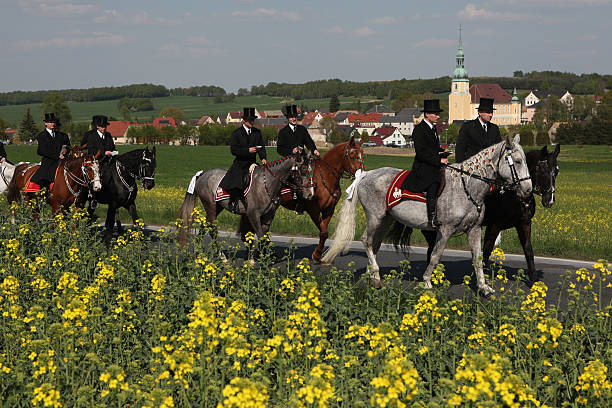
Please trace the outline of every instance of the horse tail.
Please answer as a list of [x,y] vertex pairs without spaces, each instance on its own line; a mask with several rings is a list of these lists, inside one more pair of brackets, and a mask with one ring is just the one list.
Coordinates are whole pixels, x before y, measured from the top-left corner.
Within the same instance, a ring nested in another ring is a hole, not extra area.
[[400,251],[406,254],[408,254],[410,246],[410,240],[413,229],[412,227],[409,227],[397,221],[394,221],[385,237],[392,241],[396,251]]
[[322,262],[327,263],[333,262],[336,257],[347,250],[350,243],[354,238],[355,232],[357,199],[357,185],[350,200],[348,197],[344,202],[338,214],[338,220],[336,230],[331,238],[333,241],[331,245],[321,259]]
[[7,200],[9,204],[13,202],[21,203],[22,199],[21,192],[17,182],[18,176],[14,174],[10,181],[7,188]]
[[182,205],[179,211],[179,217],[183,222],[178,234],[178,240],[180,245],[183,246],[186,244],[190,229],[191,229],[191,216],[193,212],[196,202],[196,196],[192,193],[186,192],[184,200]]

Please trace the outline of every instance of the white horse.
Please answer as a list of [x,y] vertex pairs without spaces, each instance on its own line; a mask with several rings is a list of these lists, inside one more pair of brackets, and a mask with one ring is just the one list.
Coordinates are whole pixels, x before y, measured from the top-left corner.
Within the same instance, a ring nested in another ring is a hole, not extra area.
[[401,242],[403,246],[409,246],[409,238],[413,228],[423,230],[426,236],[435,237],[429,263],[423,278],[426,288],[432,288],[431,279],[432,273],[439,260],[450,237],[459,232],[467,233],[479,289],[486,295],[492,293],[493,289],[485,283],[481,257],[481,225],[484,214],[484,199],[492,183],[516,190],[517,196],[525,198],[531,194],[532,188],[525,155],[519,143],[520,139],[518,135],[485,149],[462,163],[453,164],[444,172],[445,186],[437,201],[437,216],[441,224],[436,233],[428,225],[427,213],[425,203],[414,201],[402,201],[387,212],[386,205],[386,193],[393,179],[401,170],[387,167],[367,172],[356,185],[356,191],[352,198],[346,200],[339,214],[338,226],[334,235],[332,244],[322,259],[323,262],[332,262],[348,245],[354,236],[356,200],[357,196],[365,211],[367,226],[362,238],[369,261],[370,277],[374,284],[380,284],[379,266],[376,261],[376,255],[385,236],[395,220],[396,243]]
[[14,172],[16,166],[5,161],[0,163],[0,194],[4,193],[7,189],[10,182],[13,176]]

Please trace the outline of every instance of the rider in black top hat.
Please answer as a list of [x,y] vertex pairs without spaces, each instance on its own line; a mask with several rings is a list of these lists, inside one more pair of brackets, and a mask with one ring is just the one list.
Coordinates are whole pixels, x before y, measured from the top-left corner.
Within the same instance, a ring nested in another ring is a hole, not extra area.
[[230,197],[229,210],[234,213],[239,214],[238,201],[242,201],[246,209],[246,203],[243,195],[250,165],[256,162],[256,154],[258,154],[263,164],[266,165],[266,152],[261,132],[253,126],[256,119],[255,108],[249,107],[243,109],[243,122],[241,126],[232,132],[230,140],[230,149],[235,158],[231,166],[219,185],[230,193]]
[[491,122],[492,116],[495,109],[493,106],[494,100],[490,98],[481,98],[478,108],[478,118],[464,123],[461,128],[457,139],[456,150],[456,162],[461,162],[489,146],[501,142],[501,136],[498,126]]
[[[286,105],[283,109],[289,123],[279,131],[277,139],[277,152],[282,156],[288,156],[297,153],[305,147],[319,158],[320,154],[315,144],[307,130],[304,126],[297,124],[298,109],[296,105]],[[296,204],[295,210],[297,214],[303,214],[303,208],[301,202],[298,200]],[[297,199],[297,195],[294,190],[294,199]]]
[[5,150],[4,144],[2,143],[0,143],[0,162],[7,162],[7,154]]
[[435,228],[439,225],[436,215],[436,197],[441,178],[440,171],[442,164],[448,164],[448,160],[445,155],[440,155],[447,150],[440,147],[439,137],[437,133],[436,124],[442,111],[440,107],[438,99],[424,100],[424,109],[420,111],[424,113],[424,118],[414,129],[412,135],[415,151],[415,157],[411,171],[402,184],[401,188],[414,192],[426,192],[426,200],[428,222],[429,226]]
[[45,113],[45,129],[37,135],[38,148],[37,149],[37,154],[42,156],[41,165],[30,181],[42,187],[48,187],[54,180],[56,170],[59,164],[60,160],[64,159],[64,155],[67,151],[65,147],[70,146],[70,141],[68,135],[57,130],[59,126],[59,119],[55,117],[55,113]]
[[92,129],[85,133],[80,145],[82,146],[86,145],[86,148],[89,154],[96,155],[99,151],[103,158],[110,158],[115,150],[116,150],[114,142],[110,133],[106,131],[107,126],[109,125],[107,116],[101,115],[96,115],[92,117]]

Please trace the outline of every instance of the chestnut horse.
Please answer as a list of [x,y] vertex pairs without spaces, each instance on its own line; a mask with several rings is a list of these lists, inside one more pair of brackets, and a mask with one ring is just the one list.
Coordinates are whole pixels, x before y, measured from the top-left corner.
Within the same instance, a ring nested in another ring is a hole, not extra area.
[[[71,147],[66,154],[66,158],[60,161],[55,174],[55,180],[45,200],[51,205],[54,214],[61,210],[65,211],[73,204],[80,195],[88,194],[89,191],[99,191],[101,187],[97,157],[83,153],[79,147]],[[40,196],[40,192],[26,192],[26,186],[28,182],[41,165],[37,164],[23,163],[15,167],[14,174],[8,186],[7,199],[9,203],[16,202],[20,203],[23,198],[22,191],[27,202]]]
[[[343,176],[349,178],[353,177],[358,170],[363,168],[363,151],[361,147],[362,141],[356,142],[353,136],[350,141],[338,144],[322,155],[320,159],[314,161],[313,176],[315,187],[315,194],[312,200],[301,200],[302,206],[319,229],[319,242],[312,255],[312,260],[319,263],[326,240],[329,236],[328,226],[334,213],[335,207],[340,199],[342,191],[340,185],[340,180]],[[297,202],[290,194],[282,194],[281,199],[281,205],[290,210],[295,210]],[[248,219],[242,215],[240,223],[239,232],[243,235],[253,229]]]

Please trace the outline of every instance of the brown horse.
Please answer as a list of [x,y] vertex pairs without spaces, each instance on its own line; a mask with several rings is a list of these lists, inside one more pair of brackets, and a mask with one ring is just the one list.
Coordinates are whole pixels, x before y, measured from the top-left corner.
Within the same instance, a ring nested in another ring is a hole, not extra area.
[[[314,161],[313,174],[315,189],[315,194],[313,200],[301,200],[302,206],[319,229],[319,242],[312,255],[312,260],[319,263],[326,240],[329,236],[328,226],[334,213],[335,207],[340,199],[342,191],[340,185],[340,180],[343,176],[349,178],[353,177],[358,170],[363,167],[363,151],[361,147],[362,141],[356,142],[353,136],[350,141],[339,144],[335,146],[327,152],[319,159]],[[290,210],[295,210],[298,201],[293,199],[292,194],[282,194],[281,199],[281,205]],[[242,215],[239,230],[242,235],[253,230],[247,218]]]
[[[73,204],[80,195],[87,194],[89,190],[99,191],[101,187],[97,157],[82,152],[80,147],[70,147],[66,155],[65,159],[61,160],[55,174],[55,180],[46,198],[47,203],[51,205],[54,214],[61,210],[65,211]],[[13,202],[20,203],[24,197],[27,202],[40,197],[40,192],[27,191],[26,187],[31,178],[41,165],[24,163],[16,166],[13,177],[8,187],[7,198],[9,205]]]

